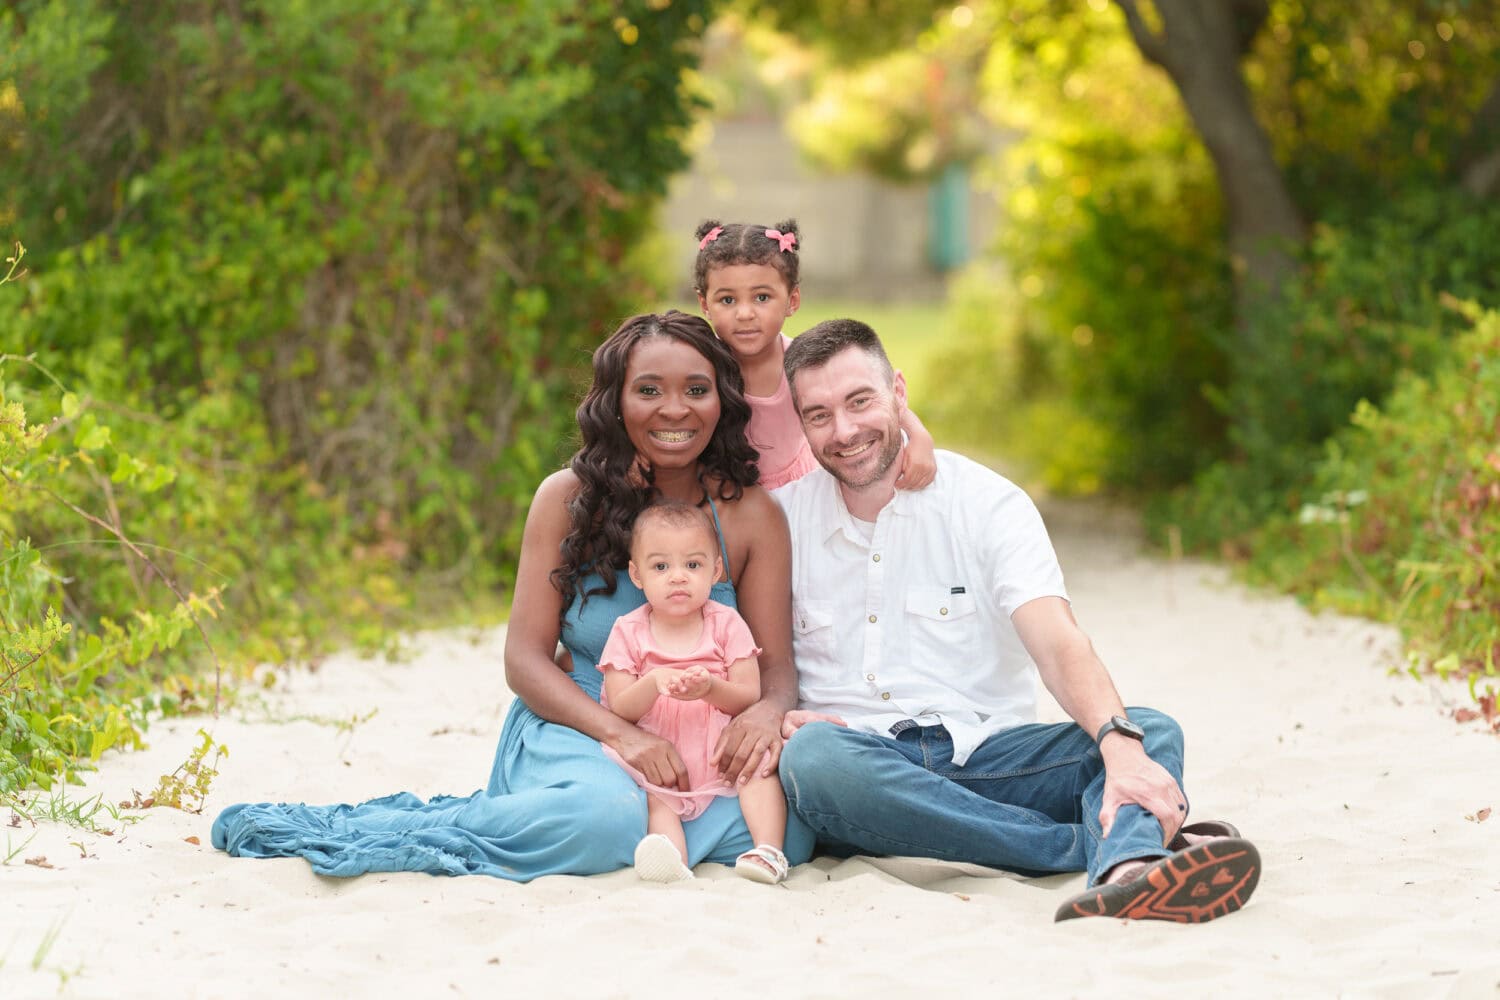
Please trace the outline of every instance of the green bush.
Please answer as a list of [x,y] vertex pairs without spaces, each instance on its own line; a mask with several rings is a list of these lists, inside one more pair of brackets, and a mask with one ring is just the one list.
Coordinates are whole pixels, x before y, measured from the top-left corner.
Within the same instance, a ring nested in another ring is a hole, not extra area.
[[1329,441],[1310,478],[1306,501],[1293,513],[1274,517],[1250,537],[1250,579],[1296,591],[1316,607],[1331,607],[1398,623],[1416,663],[1442,672],[1494,677],[1500,666],[1500,312],[1464,307],[1473,329],[1445,342],[1429,374],[1402,373],[1384,405],[1359,404],[1348,426]]
[[1280,306],[1258,320],[1269,335],[1255,338],[1257,349],[1235,358],[1235,380],[1228,390],[1214,395],[1228,419],[1235,458],[1251,468],[1267,493],[1281,493],[1298,482],[1326,439],[1345,424],[1357,402],[1383,400],[1401,371],[1428,371],[1463,326],[1460,316],[1437,305],[1440,293],[1500,305],[1500,204],[1469,198],[1460,191],[1421,190],[1342,227],[1320,225],[1309,247],[1305,270]]
[[1500,244],[1491,235],[1500,229],[1500,205],[1476,201],[1457,192],[1418,191],[1343,228],[1321,225],[1310,245],[1305,272],[1289,291],[1284,305],[1260,319],[1276,332],[1259,338],[1260,350],[1235,358],[1236,379],[1229,389],[1210,393],[1226,415],[1234,454],[1200,472],[1192,487],[1158,503],[1151,520],[1178,524],[1188,548],[1220,548],[1234,555],[1247,551],[1247,538],[1268,517],[1297,511],[1306,497],[1308,477],[1322,454],[1324,440],[1343,427],[1359,402],[1382,403],[1402,372],[1425,373],[1449,353],[1465,322],[1460,315],[1439,305],[1444,294],[1500,306]]
[[421,611],[429,625],[473,601],[490,602],[511,577],[525,506],[537,481],[566,455],[576,379],[592,346],[634,303],[654,297],[632,254],[671,172],[686,163],[680,141],[694,102],[681,83],[708,0],[531,0],[501,5],[395,0],[257,0],[228,6],[173,0],[143,5],[109,0],[21,0],[0,7],[0,228],[28,234],[32,272],[23,286],[4,288],[0,342],[6,485],[0,500],[0,791],[64,777],[109,745],[130,744],[151,712],[203,709],[201,622],[224,668],[311,656],[335,641],[374,642]]

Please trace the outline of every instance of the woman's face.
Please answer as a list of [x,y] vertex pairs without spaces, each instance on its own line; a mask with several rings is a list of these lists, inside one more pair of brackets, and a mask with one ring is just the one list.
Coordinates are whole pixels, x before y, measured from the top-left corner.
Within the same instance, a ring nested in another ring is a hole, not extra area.
[[708,445],[720,417],[720,402],[712,363],[688,343],[666,336],[647,336],[635,344],[628,359],[621,394],[621,415],[625,430],[638,455],[654,470],[681,468],[694,465]]

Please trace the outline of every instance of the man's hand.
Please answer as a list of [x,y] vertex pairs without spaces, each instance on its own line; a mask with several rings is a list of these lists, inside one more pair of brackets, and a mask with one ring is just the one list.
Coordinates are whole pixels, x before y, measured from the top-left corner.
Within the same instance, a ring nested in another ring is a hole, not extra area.
[[782,713],[762,700],[752,705],[733,719],[723,732],[709,762],[732,784],[743,784],[756,775],[768,776],[774,772],[778,763],[782,745],[781,735]]
[[806,724],[811,722],[822,721],[846,727],[847,723],[840,717],[832,714],[806,710],[794,710],[786,713],[783,719],[781,727],[781,735],[784,740],[789,740],[796,731]]
[[1105,738],[1117,745],[1105,751],[1106,778],[1102,805],[1098,816],[1104,837],[1108,837],[1118,810],[1123,804],[1136,804],[1150,812],[1162,825],[1164,847],[1174,838],[1186,817],[1186,798],[1181,788],[1167,771],[1147,756],[1140,745],[1121,735]]
[[662,787],[686,791],[690,786],[690,779],[686,767],[676,749],[670,742],[631,725],[624,734],[608,742],[626,763],[642,773],[649,782]]

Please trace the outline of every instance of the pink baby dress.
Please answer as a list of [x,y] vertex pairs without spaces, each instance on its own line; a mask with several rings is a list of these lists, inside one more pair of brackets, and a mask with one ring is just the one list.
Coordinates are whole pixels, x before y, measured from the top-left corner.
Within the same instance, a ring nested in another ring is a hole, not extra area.
[[[717,678],[728,680],[729,665],[760,653],[745,622],[734,609],[710,599],[703,607],[704,626],[697,646],[681,654],[659,650],[650,629],[651,606],[645,605],[617,619],[603,650],[597,668],[620,670],[638,677],[655,668],[683,669],[699,663]],[[684,701],[662,695],[636,725],[674,744],[690,776],[690,790],[680,791],[653,785],[608,747],[603,748],[644,789],[666,802],[685,821],[700,815],[715,797],[736,795],[735,787],[724,781],[709,761],[718,739],[732,717],[703,700]],[[608,707],[607,690],[600,699]]]

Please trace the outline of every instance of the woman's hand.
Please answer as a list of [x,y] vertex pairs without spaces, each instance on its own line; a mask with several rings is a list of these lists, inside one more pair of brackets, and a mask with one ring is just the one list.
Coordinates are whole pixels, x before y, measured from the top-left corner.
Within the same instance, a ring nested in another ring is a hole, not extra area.
[[625,731],[606,742],[627,764],[643,774],[648,781],[661,787],[687,791],[691,782],[685,766],[675,747],[668,741],[630,725]]
[[762,700],[749,707],[734,718],[723,732],[709,761],[732,784],[743,784],[758,774],[763,777],[773,774],[778,763],[783,741],[780,734],[783,712]]

